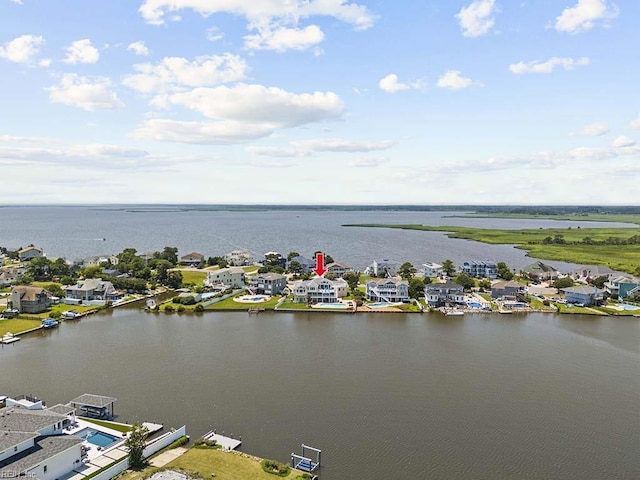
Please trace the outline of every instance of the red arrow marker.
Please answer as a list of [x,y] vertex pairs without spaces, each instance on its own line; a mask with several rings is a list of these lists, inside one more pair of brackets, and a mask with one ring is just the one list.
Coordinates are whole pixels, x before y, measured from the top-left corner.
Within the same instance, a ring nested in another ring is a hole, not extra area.
[[314,271],[318,276],[322,276],[326,271],[324,267],[324,254],[322,253],[317,253],[316,256],[316,267]]

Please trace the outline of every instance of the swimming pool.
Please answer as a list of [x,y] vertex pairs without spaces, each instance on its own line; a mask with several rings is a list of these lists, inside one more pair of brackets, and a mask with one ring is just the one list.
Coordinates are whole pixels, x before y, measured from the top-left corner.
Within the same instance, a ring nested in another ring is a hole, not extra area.
[[378,308],[391,307],[396,305],[396,304],[388,302],[375,302],[373,303],[367,304],[367,307],[372,308]]
[[471,308],[478,309],[482,309],[483,307],[483,305],[481,303],[477,302],[468,302],[467,305],[468,306]]
[[347,305],[343,303],[320,303],[314,305],[313,308],[318,308],[337,309],[346,309]]
[[235,302],[244,303],[260,303],[265,302],[269,300],[269,297],[265,295],[242,295],[244,296],[236,297],[233,299]]
[[79,437],[94,445],[105,448],[117,442],[119,438],[109,434],[102,432],[96,430],[91,428],[86,428],[74,434],[74,435]]
[[634,305],[624,304],[620,304],[617,306],[621,308],[624,310],[635,310],[640,309],[640,307]]

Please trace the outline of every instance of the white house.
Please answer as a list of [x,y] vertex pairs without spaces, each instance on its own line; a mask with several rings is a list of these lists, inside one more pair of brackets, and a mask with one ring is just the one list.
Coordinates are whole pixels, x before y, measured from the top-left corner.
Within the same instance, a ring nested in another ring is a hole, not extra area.
[[204,285],[212,287],[215,286],[223,285],[227,288],[241,288],[245,286],[246,279],[244,270],[240,267],[230,267],[207,272],[207,277],[204,281]]
[[365,270],[364,274],[377,277],[394,277],[397,273],[398,266],[396,262],[386,259],[382,260],[374,260],[370,266]]
[[391,278],[385,278],[377,280],[371,280],[366,283],[366,293],[367,299],[375,301],[397,302],[401,302],[409,299],[408,282],[398,277],[393,277]]
[[347,295],[348,284],[343,279],[333,280],[329,280],[322,277],[316,277],[310,280],[296,282],[293,287],[294,297],[294,302],[301,303],[336,303],[341,298]]
[[38,248],[33,245],[30,245],[18,251],[19,259],[21,261],[28,261],[34,258],[39,258],[44,256],[44,253],[42,249]]
[[422,272],[424,277],[429,277],[431,278],[436,277],[440,277],[444,273],[443,266],[440,264],[432,262],[427,262],[421,266],[423,266]]
[[328,273],[331,273],[338,277],[342,278],[347,272],[352,270],[350,266],[342,263],[333,262],[326,265],[326,269]]
[[0,409],[0,478],[36,478],[40,480],[54,480],[66,475],[82,465],[82,449],[83,439],[73,435],[63,435],[63,424],[68,419],[66,415],[59,414],[48,409],[32,410],[21,407],[10,406]]
[[235,250],[225,255],[224,258],[229,265],[236,266],[246,266],[254,264],[254,259],[250,251],[245,249],[246,250]]
[[100,278],[94,279],[87,279],[79,281],[74,285],[65,286],[64,289],[66,298],[85,301],[116,301],[123,297],[123,295],[115,289],[114,285],[109,281],[104,281]]
[[464,302],[464,287],[454,282],[449,281],[445,283],[434,283],[426,285],[425,290],[425,299],[430,306],[439,307],[451,303],[455,304]]

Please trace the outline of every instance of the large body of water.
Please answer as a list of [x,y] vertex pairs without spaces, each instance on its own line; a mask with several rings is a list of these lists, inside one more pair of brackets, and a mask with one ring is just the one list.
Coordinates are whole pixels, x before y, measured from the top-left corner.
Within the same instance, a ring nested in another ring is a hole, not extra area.
[[[250,249],[258,260],[268,251],[278,251],[284,254],[294,250],[310,258],[318,249],[328,253],[337,261],[348,263],[361,271],[375,259],[386,258],[400,262],[409,261],[419,266],[427,261],[439,262],[448,258],[458,264],[469,259],[503,261],[513,268],[522,268],[534,261],[525,256],[526,252],[509,245],[491,245],[460,239],[450,239],[442,232],[406,231],[340,226],[344,224],[369,223],[448,225],[509,229],[558,227],[573,228],[602,227],[633,227],[637,225],[613,223],[515,219],[465,218],[450,217],[457,212],[339,211],[334,210],[318,211],[169,211],[148,208],[122,209],[91,207],[2,207],[0,211],[0,246],[14,248],[33,243],[42,248],[49,257],[63,257],[72,260],[89,256],[115,254],[130,246],[141,252],[160,250],[165,246],[176,246],[182,255],[195,251],[211,256],[223,255],[234,249]],[[574,265],[553,261],[555,268],[570,270]]]
[[65,402],[87,391],[118,397],[116,411],[121,421],[148,420],[175,426],[186,424],[193,438],[212,428],[242,436],[246,452],[286,462],[303,442],[323,449],[323,480],[362,479],[565,479],[588,480],[640,478],[640,332],[638,318],[563,316],[541,314],[446,317],[439,314],[367,314],[267,313],[255,316],[244,313],[206,313],[200,316],[152,314],[133,309],[120,309],[62,325],[58,330],[37,333],[0,349],[0,394],[33,393],[52,403]]
[[[193,438],[213,428],[242,436],[245,451],[286,462],[303,442],[323,449],[323,480],[362,479],[586,479],[640,479],[640,324],[637,318],[590,317],[552,314],[443,316],[439,314],[421,314],[213,313],[198,315],[154,315],[135,308],[123,308],[64,324],[58,330],[38,332],[0,349],[0,394],[34,393],[54,405],[88,392],[117,396],[116,412],[123,421],[148,420],[175,426],[186,424]],[[418,264],[428,260],[480,258],[505,261],[517,269],[530,261],[517,249],[449,239],[440,233],[339,227],[348,222],[458,224],[510,228],[561,226],[561,222],[444,218],[440,212],[154,212],[134,213],[58,207],[0,209],[0,245],[17,246],[35,242],[51,256],[79,257],[117,252],[130,245],[143,252],[177,245],[182,253],[194,250],[213,256],[242,246],[256,252],[296,250],[308,255],[321,249],[359,268],[382,256]]]

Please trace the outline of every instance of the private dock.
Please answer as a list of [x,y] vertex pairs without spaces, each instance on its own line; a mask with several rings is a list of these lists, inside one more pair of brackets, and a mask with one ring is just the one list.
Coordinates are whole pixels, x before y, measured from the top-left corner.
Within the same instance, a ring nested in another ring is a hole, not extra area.
[[221,446],[223,450],[228,451],[235,450],[240,447],[242,443],[240,436],[240,440],[229,437],[223,435],[217,434],[215,430],[207,433],[203,436],[204,439],[209,440],[215,440],[217,445]]

